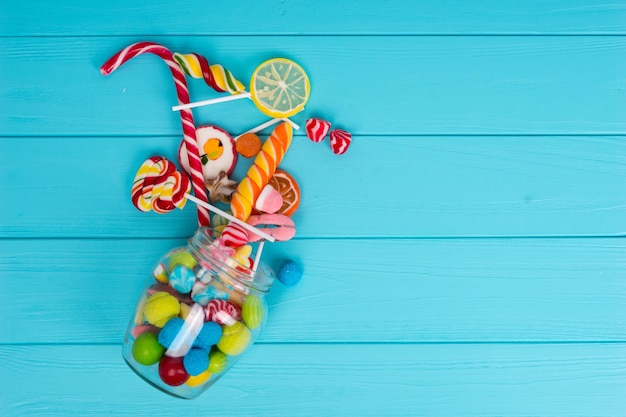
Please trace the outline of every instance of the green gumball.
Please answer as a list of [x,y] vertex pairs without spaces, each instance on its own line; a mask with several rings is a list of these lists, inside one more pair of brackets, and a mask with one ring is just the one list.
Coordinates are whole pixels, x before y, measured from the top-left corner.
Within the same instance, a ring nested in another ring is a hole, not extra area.
[[146,332],[139,335],[134,342],[132,349],[132,355],[137,362],[144,365],[151,365],[159,362],[166,349],[162,345],[158,343],[157,335],[151,332]]

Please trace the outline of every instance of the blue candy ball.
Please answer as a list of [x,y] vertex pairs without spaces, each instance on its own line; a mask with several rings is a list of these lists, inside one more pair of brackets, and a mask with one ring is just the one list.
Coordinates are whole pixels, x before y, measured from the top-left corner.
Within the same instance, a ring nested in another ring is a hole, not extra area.
[[158,342],[167,348],[169,348],[177,335],[180,331],[184,323],[183,319],[177,317],[169,320],[161,330],[158,335]]
[[303,272],[302,268],[295,262],[291,260],[287,260],[280,267],[277,273],[277,279],[283,284],[290,287],[296,285],[300,280],[302,278]]
[[188,374],[194,376],[198,375],[208,369],[209,363],[209,352],[206,350],[193,348],[183,357],[183,365]]
[[222,327],[218,323],[212,322],[207,322],[203,324],[203,325],[201,330],[196,339],[193,343],[192,347],[195,348],[203,349],[208,351],[212,346],[218,343],[222,336]]
[[169,278],[169,283],[172,288],[179,292],[184,294],[189,293],[192,289],[196,279],[195,275],[193,271],[187,267],[182,265],[177,265],[171,272]]

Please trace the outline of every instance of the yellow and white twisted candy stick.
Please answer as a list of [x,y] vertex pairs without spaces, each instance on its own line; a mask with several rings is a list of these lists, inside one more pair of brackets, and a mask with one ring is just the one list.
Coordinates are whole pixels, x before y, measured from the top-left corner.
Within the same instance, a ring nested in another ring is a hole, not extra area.
[[241,181],[232,195],[231,202],[231,209],[233,216],[243,221],[247,221],[251,213],[255,202],[262,190],[274,174],[277,167],[281,162],[291,143],[293,134],[293,129],[289,123],[283,122],[275,128],[271,135],[265,142],[261,150],[255,159],[253,164],[249,169],[245,178]]
[[215,90],[219,92],[228,92],[231,94],[238,94],[244,92],[246,89],[244,85],[234,77],[232,73],[219,64],[210,65],[205,57],[194,53],[186,54],[174,53],[173,58],[180,66],[186,74],[194,78],[200,79],[204,79],[207,84]]

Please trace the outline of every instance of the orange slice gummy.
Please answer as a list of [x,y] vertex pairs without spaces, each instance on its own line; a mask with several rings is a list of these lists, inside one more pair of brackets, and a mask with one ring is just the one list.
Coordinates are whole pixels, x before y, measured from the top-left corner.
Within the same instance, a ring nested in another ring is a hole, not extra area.
[[300,203],[300,190],[298,185],[294,178],[287,172],[276,168],[275,174],[270,179],[268,183],[280,193],[283,199],[283,204],[277,212],[278,213],[290,216],[297,210]]

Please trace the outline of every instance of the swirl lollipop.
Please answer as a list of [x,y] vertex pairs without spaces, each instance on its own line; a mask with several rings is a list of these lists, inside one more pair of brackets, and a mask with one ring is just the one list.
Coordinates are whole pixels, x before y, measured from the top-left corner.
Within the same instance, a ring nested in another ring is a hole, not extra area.
[[131,200],[134,206],[139,210],[145,212],[152,210],[160,214],[165,214],[177,208],[182,209],[186,203],[186,199],[185,195],[191,191],[191,185],[189,179],[184,175],[177,171],[175,165],[165,158],[154,156],[144,161],[136,174],[131,192]]

